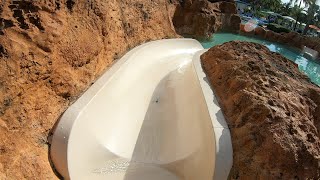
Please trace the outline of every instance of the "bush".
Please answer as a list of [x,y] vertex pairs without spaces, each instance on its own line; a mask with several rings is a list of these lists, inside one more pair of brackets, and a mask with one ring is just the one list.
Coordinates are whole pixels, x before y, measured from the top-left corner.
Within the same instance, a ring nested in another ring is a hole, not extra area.
[[266,17],[266,15],[260,11],[256,11],[255,13],[255,17],[261,18],[262,17]]
[[288,32],[292,31],[280,25],[273,23],[271,23],[267,25],[267,27],[268,29],[278,33],[282,33],[282,32],[286,33],[290,33]]

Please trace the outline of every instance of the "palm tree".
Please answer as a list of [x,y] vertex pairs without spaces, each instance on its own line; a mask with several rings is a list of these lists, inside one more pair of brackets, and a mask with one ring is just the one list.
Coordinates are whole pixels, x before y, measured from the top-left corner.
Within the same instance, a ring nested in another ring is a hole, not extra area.
[[315,14],[320,11],[319,9],[320,9],[319,5],[317,5],[315,0],[313,0],[312,5],[311,3],[308,9],[307,20],[306,26],[303,32],[303,36],[304,35],[308,32],[309,28],[309,25],[313,24],[315,19],[318,17],[315,17],[319,15]]
[[280,10],[281,6],[281,0],[249,0],[250,3],[253,4],[254,10],[256,11],[260,11],[262,9],[267,9],[272,11],[276,11]]
[[[313,1],[316,1],[314,0],[300,0],[299,4],[298,7],[301,8],[303,2],[306,6],[310,6],[308,5],[312,4]],[[297,13],[297,15],[296,22],[294,26],[294,30],[296,30],[296,27],[298,23],[300,17],[300,13]],[[295,0],[295,3],[296,5],[299,0]]]
[[262,1],[264,8],[268,8],[273,11],[278,12],[280,10],[281,6],[281,0],[265,0],[263,1]]
[[297,17],[297,16],[301,17],[303,13],[303,8],[298,7],[298,5],[296,5],[290,9],[290,14],[288,14],[292,17]]
[[319,28],[320,24],[320,8],[315,16],[315,22],[317,23],[315,23]]
[[291,6],[293,2],[293,0],[291,0],[287,3],[283,3],[279,13],[285,16],[286,16],[290,15],[290,13],[292,10]]

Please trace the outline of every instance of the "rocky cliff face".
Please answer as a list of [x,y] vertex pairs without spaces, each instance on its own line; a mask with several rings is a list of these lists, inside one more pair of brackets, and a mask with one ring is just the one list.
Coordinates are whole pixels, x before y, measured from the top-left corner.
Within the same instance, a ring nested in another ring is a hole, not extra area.
[[173,18],[173,22],[175,27],[178,34],[183,35],[190,36],[194,37],[198,39],[206,39],[210,37],[215,31],[221,30],[235,32],[239,31],[241,21],[239,16],[237,14],[237,10],[234,1],[229,1],[209,0],[211,1],[203,0],[184,0],[178,5]]
[[167,9],[172,6],[165,0],[113,0],[109,1],[95,0],[84,1],[64,0],[33,1],[29,0],[6,0],[1,3],[0,32],[0,174],[0,179],[52,179],[56,178],[50,166],[48,158],[48,148],[49,144],[47,138],[52,127],[64,110],[110,66],[127,51],[137,45],[150,40],[177,37],[171,21],[171,17]]
[[266,47],[258,44],[245,42],[230,42],[212,48],[207,52],[201,56],[203,67],[208,76],[218,98],[231,132],[234,155],[234,164],[230,175],[231,179],[320,179],[320,88],[310,82],[308,78],[298,70],[297,65],[280,55],[269,51]]

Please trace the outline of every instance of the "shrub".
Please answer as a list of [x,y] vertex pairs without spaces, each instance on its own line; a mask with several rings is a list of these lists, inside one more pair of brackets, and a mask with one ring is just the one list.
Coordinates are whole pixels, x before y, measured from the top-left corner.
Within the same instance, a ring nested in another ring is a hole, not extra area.
[[268,29],[278,33],[283,33],[281,32],[288,33],[291,31],[291,30],[284,27],[280,25],[273,23],[269,23],[267,26]]

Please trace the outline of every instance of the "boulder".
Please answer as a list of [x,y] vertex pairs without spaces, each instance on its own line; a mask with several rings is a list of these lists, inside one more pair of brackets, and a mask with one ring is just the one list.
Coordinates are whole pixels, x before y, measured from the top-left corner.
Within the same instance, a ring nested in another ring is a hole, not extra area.
[[314,37],[304,37],[302,41],[302,43],[303,45],[308,47],[312,49],[315,49],[318,44],[319,46],[320,42],[320,38]]
[[215,2],[220,2],[222,1],[227,2],[236,2],[233,0],[207,0],[214,3]]
[[235,32],[239,30],[239,26],[241,21],[239,16],[234,14],[238,11],[236,11],[236,7],[234,2],[226,2],[222,1],[216,2],[210,2],[206,0],[187,0],[189,1],[184,1],[178,6],[173,18],[173,22],[176,32],[181,35],[191,36],[200,39],[206,39],[210,37],[215,31],[222,30]]
[[312,83],[304,73],[300,72],[297,65],[279,54],[269,51],[267,47],[254,43],[235,41],[216,46],[210,49],[201,56],[202,65],[210,83],[213,88],[223,112],[231,132],[233,151],[233,166],[230,175],[230,179],[320,179],[320,88]]
[[316,45],[314,49],[315,50],[320,54],[320,43],[318,45],[317,43],[317,47]]
[[291,44],[290,45],[298,48],[302,48],[302,43],[301,45],[302,40],[302,36],[299,34],[295,32],[290,32],[283,35],[285,36],[287,40],[287,44]]
[[278,42],[279,37],[280,39],[281,34],[268,30],[267,29],[265,38],[270,41],[277,42]]
[[240,32],[245,32],[245,28],[244,30],[245,27],[245,24],[240,23],[242,24],[238,25],[240,26]]
[[320,54],[319,48],[318,48],[320,44],[320,38],[314,37],[309,37],[303,36],[295,32],[283,33],[280,34],[269,30],[266,34],[265,38],[271,41],[280,43],[284,44],[301,49],[302,50],[304,46],[305,46],[312,49],[318,51]]
[[237,14],[237,10],[236,6],[234,2],[229,2],[223,1],[215,4],[219,4],[219,8],[221,12],[221,13],[232,14]]
[[240,29],[241,19],[239,15],[237,14],[232,14],[230,20],[230,24],[228,28],[232,31],[239,31]]
[[279,43],[286,44],[290,43],[291,40],[285,36],[287,33],[278,33],[279,36],[278,37],[277,42]]
[[266,34],[266,30],[262,27],[258,26],[254,29],[255,36],[256,35],[262,38],[265,38]]

